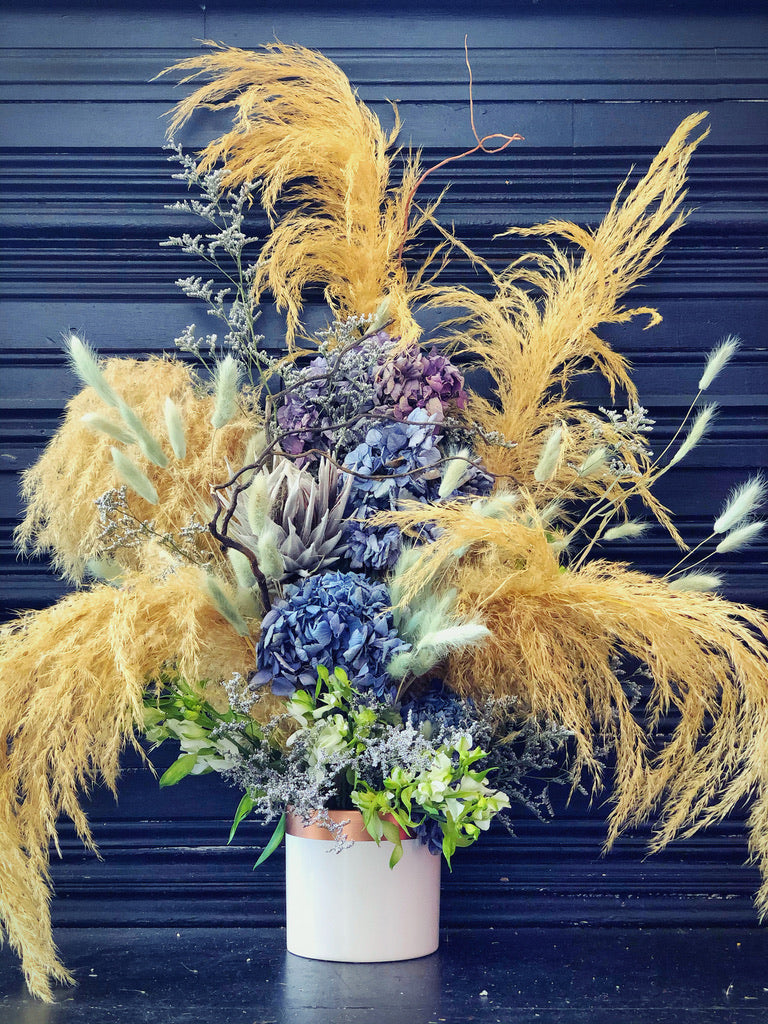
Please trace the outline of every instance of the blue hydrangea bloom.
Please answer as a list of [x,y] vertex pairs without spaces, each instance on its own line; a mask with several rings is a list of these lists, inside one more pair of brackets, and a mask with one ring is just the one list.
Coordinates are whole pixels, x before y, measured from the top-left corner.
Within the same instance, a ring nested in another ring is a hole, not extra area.
[[442,845],[443,835],[440,823],[430,818],[425,815],[418,824],[415,831],[415,837],[419,840],[422,845],[426,845],[431,854],[439,856],[442,852]]
[[432,734],[445,730],[470,730],[475,721],[473,711],[475,706],[471,698],[462,698],[452,691],[445,688],[441,680],[433,680],[429,690],[418,697],[402,703],[401,712],[404,719],[410,718],[414,725],[418,727],[428,724]]
[[[439,486],[440,470],[438,464],[441,457],[432,420],[423,409],[416,409],[406,422],[380,422],[371,427],[363,440],[344,460],[344,466],[363,475],[354,477],[349,504],[355,511],[354,519],[349,520],[344,531],[351,567],[382,571],[393,568],[401,552],[401,534],[395,526],[371,527],[364,524],[364,520],[379,510],[396,508],[402,498],[428,499],[428,491]],[[366,479],[381,475],[384,479]]]
[[[382,510],[396,509],[403,499],[437,501],[442,472],[434,420],[424,409],[415,409],[404,422],[380,422],[370,428],[362,442],[348,454],[343,466],[363,475],[354,477],[348,508],[354,509],[354,517],[347,522],[344,533],[351,567],[383,571],[393,568],[401,552],[402,536],[395,526],[372,527],[364,524],[365,519]],[[492,482],[486,474],[479,470],[469,474],[464,482],[449,498],[465,495],[481,495],[489,492]],[[425,540],[434,539],[428,526],[423,526]],[[384,479],[366,479],[379,476]]]
[[402,534],[397,526],[372,527],[365,525],[365,520],[380,510],[382,506],[372,501],[366,501],[354,508],[352,517],[344,525],[343,538],[347,546],[347,557],[352,568],[366,568],[378,571],[385,571],[393,568],[399,558],[402,548]]
[[374,582],[361,574],[338,571],[309,577],[300,584],[287,587],[285,599],[275,603],[263,620],[258,649],[259,671],[254,680],[258,685],[271,682],[273,693],[288,697],[299,687],[311,688],[317,684],[317,666],[322,665],[332,671],[335,667],[344,668],[356,690],[373,690],[378,696],[391,695],[394,687],[385,667],[393,655],[409,646],[397,636],[389,608],[391,602],[386,585]]
[[[440,468],[435,468],[441,457],[433,422],[424,409],[417,409],[403,422],[380,422],[369,428],[363,441],[345,457],[344,466],[363,475],[354,477],[351,500],[355,506],[368,499],[383,503],[407,487],[412,495],[426,494],[429,481],[440,478]],[[370,476],[383,475],[384,479],[365,479]]]

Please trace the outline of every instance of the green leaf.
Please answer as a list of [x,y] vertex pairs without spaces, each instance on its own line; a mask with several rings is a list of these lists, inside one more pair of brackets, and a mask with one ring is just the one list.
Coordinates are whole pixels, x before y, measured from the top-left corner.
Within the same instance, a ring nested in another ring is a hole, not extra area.
[[383,835],[389,841],[394,844],[400,844],[400,830],[398,826],[394,821],[387,819],[380,819]]
[[240,801],[236,810],[228,840],[228,844],[230,844],[236,833],[238,827],[241,822],[253,809],[254,803],[249,793],[245,793]]
[[165,720],[166,716],[164,712],[154,704],[145,703],[143,709],[143,728],[146,730],[157,726]]
[[456,849],[456,845],[452,838],[444,833],[442,845],[442,849],[443,855],[448,865],[449,871],[452,871],[451,858]]
[[398,834],[398,839],[396,844],[393,849],[389,862],[389,868],[393,869],[396,865],[403,855],[403,850],[402,843]]
[[177,783],[192,772],[196,764],[198,755],[194,752],[180,756],[164,773],[159,780],[160,787],[165,787],[173,785]]
[[271,838],[254,865],[254,869],[258,867],[265,862],[280,845],[285,834],[286,813],[284,811],[280,818]]

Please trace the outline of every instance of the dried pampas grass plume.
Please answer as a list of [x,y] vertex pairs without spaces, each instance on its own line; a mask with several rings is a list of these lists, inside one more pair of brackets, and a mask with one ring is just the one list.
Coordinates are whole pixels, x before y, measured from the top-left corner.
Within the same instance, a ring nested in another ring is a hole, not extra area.
[[[587,771],[599,784],[602,766],[595,753],[605,738],[615,752],[616,766],[611,786],[614,807],[609,822],[609,844],[625,829],[653,817],[658,821],[651,846],[654,850],[725,817],[746,797],[753,797],[750,846],[764,879],[757,900],[761,914],[768,910],[768,742],[768,618],[765,613],[706,592],[674,589],[664,581],[611,561],[595,560],[574,571],[564,569],[532,504],[521,501],[520,510],[492,520],[466,504],[416,505],[378,516],[409,531],[428,521],[442,530],[435,544],[427,545],[399,581],[405,603],[423,586],[439,582],[458,590],[457,608],[465,616],[481,619],[491,632],[485,643],[452,655],[445,681],[465,696],[514,695],[530,715],[551,718],[573,732],[576,751],[574,775]],[[626,657],[648,667],[652,687],[641,719],[635,712],[616,666]],[[668,737],[661,731],[662,716],[675,722]]]
[[[227,425],[215,432],[210,423],[215,400],[201,391],[189,369],[178,361],[154,358],[148,360],[114,359],[104,362],[103,375],[109,385],[145,424],[154,437],[167,439],[166,399],[172,400],[185,426],[185,446],[183,458],[176,457],[165,469],[154,464],[134,445],[125,449],[156,491],[158,499],[155,505],[130,490],[128,494],[129,509],[138,521],[153,520],[157,532],[177,532],[187,526],[193,513],[203,522],[211,516],[210,485],[230,476],[230,466],[242,464],[249,439],[260,424],[240,411]],[[95,499],[123,482],[111,454],[114,437],[93,428],[93,415],[109,413],[102,400],[89,386],[68,403],[62,425],[36,464],[22,475],[22,495],[28,507],[14,538],[22,551],[51,556],[53,567],[71,581],[81,582],[89,560],[99,558],[102,526]],[[123,547],[113,556],[129,569],[139,566],[137,554]],[[222,559],[217,544],[207,535],[199,540],[206,558]]]
[[275,43],[256,53],[206,42],[214,51],[184,60],[163,72],[191,71],[181,82],[210,79],[175,107],[169,130],[171,137],[198,108],[235,110],[234,127],[202,150],[201,168],[207,170],[222,162],[226,188],[261,180],[261,201],[273,225],[263,250],[254,289],[257,295],[269,287],[279,308],[287,311],[289,345],[298,329],[303,292],[309,285],[324,285],[327,298],[339,316],[374,314],[384,298],[389,298],[389,316],[394,320],[394,331],[413,341],[419,333],[409,309],[409,286],[398,255],[404,232],[414,236],[423,220],[406,227],[408,198],[418,178],[418,161],[408,159],[400,185],[390,189],[391,149],[400,128],[399,118],[387,135],[376,116],[357,96],[343,72],[324,56],[306,48]]
[[202,571],[188,567],[160,581],[139,573],[128,576],[122,589],[102,586],[70,596],[45,611],[30,613],[0,631],[0,916],[12,948],[21,954],[30,992],[50,1001],[50,980],[72,981],[57,954],[51,935],[48,843],[56,843],[56,822],[61,813],[69,816],[86,847],[96,849],[79,796],[101,781],[115,792],[121,752],[126,745],[137,746],[135,731],[143,720],[142,699],[146,684],[169,664],[190,680],[228,678],[235,670],[245,674],[253,665],[253,640],[239,637],[210,603]]
[[[497,401],[472,394],[466,415],[469,420],[516,443],[514,448],[480,444],[478,452],[489,470],[522,481],[532,480],[547,429],[560,420],[568,425],[568,447],[564,454],[568,462],[583,462],[595,444],[586,409],[568,394],[574,377],[594,369],[605,377],[612,392],[623,388],[631,405],[638,399],[626,360],[598,337],[595,330],[603,323],[623,323],[642,313],[649,317],[648,327],[660,321],[659,313],[646,307],[624,308],[620,298],[654,266],[669,239],[686,218],[679,208],[683,200],[686,170],[693,151],[707,133],[690,138],[707,113],[695,113],[684,120],[652,162],[646,175],[625,195],[622,185],[601,224],[593,231],[565,221],[554,221],[528,229],[510,229],[509,233],[528,236],[559,237],[583,250],[577,259],[553,242],[548,253],[523,256],[496,279],[497,294],[489,300],[466,288],[436,289],[429,303],[435,307],[468,309],[468,316],[454,322],[453,343],[473,354],[495,380]],[[542,486],[543,501],[566,482],[559,472]],[[585,492],[595,492],[592,482],[584,480]],[[645,491],[642,496],[651,503],[652,497]]]

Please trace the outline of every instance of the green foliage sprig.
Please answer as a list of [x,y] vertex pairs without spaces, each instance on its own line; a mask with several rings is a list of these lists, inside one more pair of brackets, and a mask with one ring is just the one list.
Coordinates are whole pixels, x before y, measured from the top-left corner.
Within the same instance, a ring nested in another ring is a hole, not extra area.
[[[440,829],[443,854],[449,864],[457,848],[470,845],[488,828],[493,817],[510,806],[509,795],[488,785],[488,752],[476,743],[472,730],[485,727],[481,713],[466,718],[467,728],[420,725],[397,703],[357,691],[341,668],[330,672],[321,665],[314,690],[299,689],[285,705],[285,712],[262,726],[247,712],[247,702],[230,694],[230,709],[222,714],[183,680],[174,680],[172,691],[148,699],[145,709],[145,734],[156,745],[171,738],[179,742],[182,753],[161,777],[161,785],[173,785],[188,775],[217,771],[244,789],[229,836],[231,841],[240,823],[253,813],[268,817],[281,814],[276,831],[258,863],[277,847],[283,834],[285,809],[293,806],[302,816],[331,807],[356,807],[361,811],[367,831],[378,844],[384,839],[394,844],[390,864],[393,868],[402,855],[402,838]],[[484,769],[474,767],[485,759]]]

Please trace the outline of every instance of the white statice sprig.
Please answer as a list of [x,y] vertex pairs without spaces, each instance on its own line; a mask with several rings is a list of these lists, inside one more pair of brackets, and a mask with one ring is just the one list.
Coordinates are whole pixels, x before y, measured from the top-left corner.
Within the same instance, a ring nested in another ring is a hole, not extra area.
[[100,532],[97,544],[101,558],[107,558],[118,553],[138,550],[150,540],[156,542],[172,556],[172,563],[183,564],[205,565],[209,560],[199,542],[208,537],[208,527],[193,514],[187,524],[180,529],[177,534],[157,530],[154,520],[140,519],[131,511],[127,485],[107,490],[95,500],[100,522]]
[[587,420],[597,445],[577,471],[579,476],[586,477],[592,473],[601,472],[617,480],[636,478],[641,475],[634,464],[638,459],[645,460],[651,455],[645,435],[650,434],[656,422],[649,417],[647,409],[636,404],[622,411],[598,407],[603,417],[590,416]]
[[204,350],[210,358],[220,358],[226,350],[242,363],[253,383],[254,371],[262,378],[273,370],[273,360],[259,348],[264,336],[256,334],[255,325],[260,314],[253,296],[253,285],[257,269],[256,262],[248,257],[247,249],[259,240],[245,229],[246,216],[252,201],[252,194],[258,183],[247,183],[234,191],[225,189],[223,169],[200,173],[194,159],[184,153],[179,145],[171,144],[165,148],[172,152],[168,159],[180,164],[182,169],[172,176],[203,196],[178,201],[166,207],[176,212],[190,214],[205,221],[207,231],[195,234],[187,232],[170,237],[160,245],[179,248],[183,253],[204,261],[216,270],[217,279],[191,275],[176,282],[187,297],[207,303],[208,314],[222,320],[226,326],[221,351],[217,348],[218,336],[214,333],[206,334],[205,339],[196,339],[193,328],[188,328],[175,340],[178,347],[205,362]]

